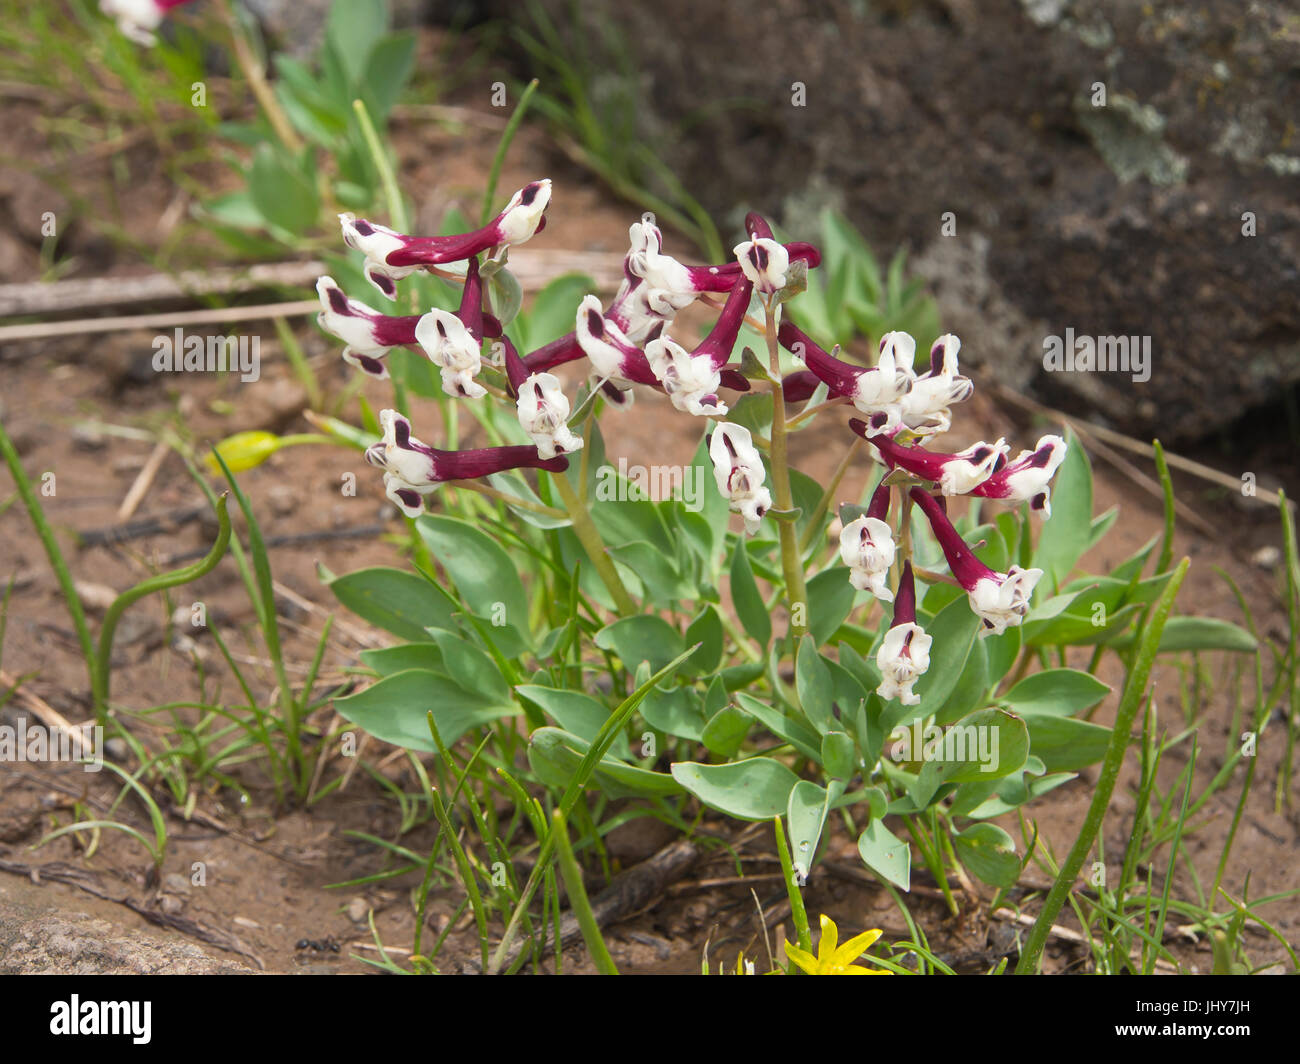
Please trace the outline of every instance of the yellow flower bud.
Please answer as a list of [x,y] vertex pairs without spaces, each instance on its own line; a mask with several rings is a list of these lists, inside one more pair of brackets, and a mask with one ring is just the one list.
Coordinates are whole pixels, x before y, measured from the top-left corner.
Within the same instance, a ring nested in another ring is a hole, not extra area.
[[[282,439],[271,431],[253,430],[234,434],[219,442],[215,448],[232,472],[238,472],[255,467],[263,463],[283,445]],[[210,469],[215,473],[220,474],[219,465],[211,454],[206,459]]]

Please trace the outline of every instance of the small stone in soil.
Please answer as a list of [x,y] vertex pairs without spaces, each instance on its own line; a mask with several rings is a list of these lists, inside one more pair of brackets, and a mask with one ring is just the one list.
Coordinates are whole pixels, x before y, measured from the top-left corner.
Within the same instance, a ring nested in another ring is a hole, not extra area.
[[107,610],[118,596],[116,590],[106,585],[80,581],[76,581],[74,587],[85,608],[94,611],[100,611]]
[[1267,544],[1253,552],[1250,559],[1253,565],[1265,569],[1271,569],[1279,563],[1282,555],[1280,549],[1272,544]]

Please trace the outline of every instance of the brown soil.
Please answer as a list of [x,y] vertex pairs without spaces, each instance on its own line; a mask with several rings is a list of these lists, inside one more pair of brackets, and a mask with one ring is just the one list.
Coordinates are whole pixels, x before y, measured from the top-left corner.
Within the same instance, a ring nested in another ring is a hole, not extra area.
[[[90,858],[72,836],[29,851],[45,830],[71,821],[76,799],[103,812],[118,794],[115,779],[64,766],[0,765],[0,858],[21,864],[72,863],[93,871],[111,891],[240,939],[244,960],[268,971],[365,971],[353,955],[376,958],[362,912],[373,910],[377,937],[401,959],[412,941],[414,873],[365,888],[330,887],[392,866],[392,857],[349,832],[364,832],[426,853],[434,834],[427,822],[400,838],[397,804],[353,763],[329,754],[318,785],[351,770],[347,784],[306,810],[278,810],[265,783],[246,773],[250,802],[227,789],[198,796],[202,824],[173,815],[162,884],[147,882],[148,859],[137,842],[107,831]],[[30,473],[55,472],[58,492],[43,501],[79,580],[123,589],[169,557],[203,549],[213,531],[199,522],[115,547],[74,548],[74,533],[106,529],[153,445],[95,430],[95,424],[152,428],[172,420],[202,443],[253,427],[306,432],[303,397],[269,329],[262,335],[263,377],[255,384],[191,374],[164,381],[146,370],[152,336],[145,331],[11,345],[0,351],[6,380],[0,410]],[[324,538],[273,548],[275,578],[312,608],[279,598],[292,677],[302,676],[333,602],[315,567],[345,572],[370,564],[402,564],[380,533],[340,538],[349,528],[400,527],[373,471],[337,449],[298,447],[241,476],[268,537],[321,533]],[[765,954],[755,898],[766,911],[773,946],[789,927],[769,829],[713,824],[745,840],[738,848],[751,883],[709,883],[736,877],[734,861],[720,851],[653,907],[609,931],[613,956],[623,971],[697,972],[706,941],[713,960]],[[235,566],[228,562],[166,604],[156,597],[134,606],[120,632],[112,698],[128,708],[198,696],[191,652],[211,668],[210,684],[228,695],[234,687],[209,640],[181,641],[168,622],[172,607],[202,600],[266,695],[275,683]],[[57,586],[21,504],[0,512],[4,578],[15,578],[3,651],[8,672],[32,675],[23,686],[76,722],[87,717],[86,676]],[[1238,580],[1264,632],[1285,638],[1274,573],[1247,562],[1255,547],[1280,541],[1275,517],[1264,509],[1236,511],[1187,480],[1181,496],[1224,533],[1214,541],[1183,531],[1176,544],[1194,563],[1180,599],[1180,610],[1239,620],[1235,601],[1212,567],[1221,565]],[[557,155],[534,129],[519,137],[501,181],[503,191],[544,173],[557,181],[546,246],[620,254],[635,208],[619,203]],[[456,136],[431,124],[399,128],[404,187],[414,190],[426,226],[452,203],[472,203],[495,146],[496,132],[469,127]],[[1224,886],[1239,897],[1249,874],[1251,897],[1291,889],[1300,826],[1293,812],[1274,814],[1272,796],[1282,743],[1266,741]],[[806,894],[809,911],[830,913],[846,931],[878,925],[890,941],[908,937],[889,894],[864,877],[851,839],[837,836]],[[1015,946],[1008,924],[968,915],[950,919],[922,874],[909,902],[936,950],[965,972],[986,969]],[[611,413],[603,429],[612,455],[667,464],[689,459],[699,427],[654,396],[642,396],[629,413]],[[1124,559],[1161,528],[1160,502],[1097,461],[1097,509],[1119,505],[1121,519],[1090,561],[1100,570]],[[1221,764],[1232,711],[1226,680],[1232,663],[1215,653],[1203,661],[1211,681],[1202,692],[1197,794]],[[1090,799],[1095,769],[1029,807],[1046,844],[1059,859],[1073,839]],[[1241,769],[1202,811],[1186,849],[1203,885],[1212,882],[1241,781]],[[1030,442],[1036,430],[977,397],[958,420],[961,446],[980,435]],[[162,466],[139,515],[172,515],[199,502],[198,491],[174,456]],[[823,480],[833,468],[848,431],[838,422],[798,435],[793,449],[796,465]],[[616,868],[630,866],[670,840],[666,831],[647,818],[615,832],[608,845]],[[63,907],[91,912],[124,927],[143,926],[141,915],[45,876],[43,889]],[[336,624],[319,682],[323,690],[340,680],[371,633],[353,617],[354,630]],[[304,321],[297,331],[326,389],[336,393],[351,377],[335,346]],[[1134,807],[1132,758],[1106,821],[1105,853],[1121,853]],[[168,193],[146,180],[122,192],[121,212],[148,233]],[[1162,728],[1181,730],[1180,661],[1161,661],[1156,690]],[[441,960],[446,971],[473,970],[479,951],[468,914],[451,934]],[[371,739],[360,753],[408,794],[419,788],[406,759]],[[139,272],[139,264],[88,235],[82,275]],[[447,887],[430,896],[429,923],[434,935],[455,912],[460,890]],[[1067,942],[1054,942],[1047,961],[1049,971],[1080,971],[1085,953]],[[1286,901],[1266,910],[1288,941],[1300,941],[1300,908]],[[32,279],[34,256],[10,246],[0,282]],[[1256,964],[1285,958],[1276,942],[1251,930],[1247,946]],[[1174,943],[1178,953],[1206,972],[1211,955],[1203,937]],[[1187,762],[1185,743],[1166,756],[1159,782],[1168,789]],[[87,197],[103,184],[102,160],[75,175]],[[144,142],[126,153],[127,165],[147,172],[153,148]],[[140,721],[138,734],[157,749],[166,721]],[[126,801],[118,814],[147,832],[149,823],[140,805]],[[1186,868],[1179,866],[1174,896],[1195,896]],[[583,950],[564,956],[564,971],[589,970]],[[341,476],[356,472],[357,496],[341,495]],[[189,886],[195,861],[206,866],[207,886]],[[867,475],[865,465],[844,488],[851,498]],[[371,403],[383,403],[386,387],[365,384]],[[1169,858],[1163,849],[1156,857],[1157,883]],[[1031,868],[1027,883],[1045,882],[1045,873]],[[1119,681],[1110,658],[1102,679]]]

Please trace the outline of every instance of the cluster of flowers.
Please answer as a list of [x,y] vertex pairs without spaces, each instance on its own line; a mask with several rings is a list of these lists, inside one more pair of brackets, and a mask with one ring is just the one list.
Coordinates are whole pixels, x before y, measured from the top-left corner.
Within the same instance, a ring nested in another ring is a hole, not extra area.
[[[1011,461],[1005,441],[981,442],[955,454],[928,450],[920,442],[951,428],[951,405],[969,399],[974,385],[958,371],[958,337],[946,334],[934,343],[927,371],[914,371],[915,341],[900,331],[884,336],[874,368],[854,366],[825,351],[781,313],[802,272],[820,264],[819,251],[809,244],[776,242],[767,223],[755,213],[746,217],[747,240],[736,246],[733,262],[701,267],[687,266],[662,251],[662,234],[648,215],[630,227],[623,282],[608,308],[593,294],[580,301],[573,332],[524,356],[516,351],[485,303],[483,278],[502,267],[507,251],[544,229],[551,184],[543,179],[521,188],[491,223],[466,234],[429,238],[411,237],[347,214],[340,216],[345,242],[364,256],[364,275],[381,295],[394,300],[398,282],[420,269],[463,278],[462,300],[454,313],[437,309],[418,316],[389,316],[347,296],[331,277],[318,280],[322,328],[345,342],[344,359],[372,377],[387,377],[385,357],[396,346],[421,350],[439,370],[447,393],[474,401],[492,392],[514,398],[519,423],[533,444],[464,451],[440,451],[413,438],[409,421],[393,410],[382,411],[383,440],[368,450],[366,459],[383,470],[388,497],[411,517],[423,511],[423,498],[441,483],[524,467],[561,471],[583,442],[567,424],[572,409],[552,368],[586,357],[592,370],[593,386],[614,403],[628,403],[634,385],[656,388],[684,413],[721,420],[729,412],[718,390],[748,391],[750,381],[729,360],[754,295],[776,313],[778,342],[805,365],[781,382],[786,401],[807,400],[822,383],[835,403],[850,403],[865,416],[849,423],[887,473],[864,515],[842,528],[839,547],[853,586],[894,605],[893,621],[876,658],[883,677],[878,694],[917,705],[913,684],[928,668],[931,639],[916,622],[916,594],[910,561],[905,561],[895,590],[886,582],[898,552],[888,520],[894,485],[921,508],[985,632],[999,633],[1022,621],[1041,571],[1013,566],[1002,574],[980,563],[946,516],[946,496],[967,495],[1028,504],[1043,517],[1050,514],[1050,480],[1065,456],[1066,442],[1051,434]],[[720,420],[708,443],[718,489],[753,534],[772,505],[762,458],[745,426]],[[701,297],[715,305],[723,295],[720,312],[709,334],[689,351],[667,334],[679,312]],[[493,365],[504,373],[506,392],[478,381],[488,340]]]

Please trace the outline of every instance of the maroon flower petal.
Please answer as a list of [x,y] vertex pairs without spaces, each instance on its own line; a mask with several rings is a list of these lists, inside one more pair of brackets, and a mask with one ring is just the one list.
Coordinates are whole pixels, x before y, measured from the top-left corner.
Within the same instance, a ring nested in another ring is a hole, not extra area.
[[895,595],[893,615],[890,627],[896,627],[902,624],[915,623],[916,619],[916,595],[914,578],[910,560],[905,561],[897,590]]
[[944,510],[930,493],[915,486],[909,493],[916,504],[925,512],[935,536],[943,551],[953,575],[967,592],[971,591],[979,580],[996,575],[977,558],[950,522]]
[[856,393],[858,380],[868,370],[836,359],[818,345],[787,318],[782,323],[778,331],[778,341],[790,352],[801,358],[809,371],[828,386],[831,394],[840,397],[851,397]]
[[571,332],[524,356],[524,361],[530,372],[543,372],[565,363],[583,358],[585,354],[578,340],[575,332]]
[[562,455],[549,459],[540,459],[536,445],[528,444],[454,451],[434,451],[434,472],[437,481],[477,479],[496,473],[519,468],[535,468],[555,472],[562,472],[568,468],[568,458]]
[[753,284],[747,280],[733,288],[718,318],[707,336],[692,352],[693,356],[707,355],[714,369],[720,369],[729,359],[734,348],[752,296]]

